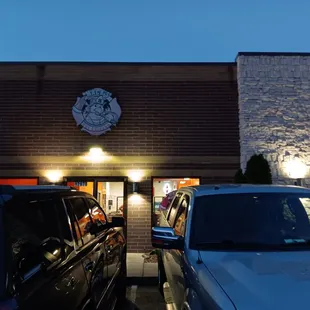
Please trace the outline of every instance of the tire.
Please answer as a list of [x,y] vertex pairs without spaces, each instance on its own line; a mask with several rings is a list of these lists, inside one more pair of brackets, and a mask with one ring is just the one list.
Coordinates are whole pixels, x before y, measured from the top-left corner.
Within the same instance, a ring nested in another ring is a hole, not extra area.
[[158,284],[159,292],[160,292],[162,296],[164,296],[163,287],[164,283],[167,281],[166,276],[162,259],[161,252],[158,256]]

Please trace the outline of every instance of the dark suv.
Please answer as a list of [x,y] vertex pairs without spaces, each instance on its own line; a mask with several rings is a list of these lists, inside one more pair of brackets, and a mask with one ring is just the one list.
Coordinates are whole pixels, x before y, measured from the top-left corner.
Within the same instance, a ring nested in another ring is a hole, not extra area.
[[124,221],[123,217],[117,217],[108,222],[105,214],[96,200],[91,195],[63,186],[40,186],[26,187],[0,186],[0,309],[12,310],[17,309],[25,310],[32,309],[50,310],[73,309],[83,310],[96,309],[113,309],[118,301],[122,300],[126,293],[126,243],[123,231]]

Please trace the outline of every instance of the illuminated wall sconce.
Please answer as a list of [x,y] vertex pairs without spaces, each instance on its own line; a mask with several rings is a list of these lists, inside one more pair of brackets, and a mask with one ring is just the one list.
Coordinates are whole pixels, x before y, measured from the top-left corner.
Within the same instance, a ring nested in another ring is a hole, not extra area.
[[90,162],[95,163],[99,163],[105,160],[105,155],[103,151],[100,147],[91,147],[86,157],[86,159]]
[[139,170],[135,170],[133,171],[129,171],[129,178],[134,182],[140,182],[142,180],[143,176],[143,172]]
[[287,163],[286,167],[286,171],[288,175],[290,178],[295,180],[294,183],[294,185],[301,186],[303,186],[303,180],[306,176],[308,171],[308,167],[306,165],[299,157],[295,157],[295,158]]
[[61,171],[55,170],[53,171],[48,171],[45,176],[46,176],[46,177],[50,183],[55,184],[60,182],[63,181],[63,176]]
[[138,194],[139,192],[139,183],[137,182],[133,182],[132,185],[132,189],[134,194]]

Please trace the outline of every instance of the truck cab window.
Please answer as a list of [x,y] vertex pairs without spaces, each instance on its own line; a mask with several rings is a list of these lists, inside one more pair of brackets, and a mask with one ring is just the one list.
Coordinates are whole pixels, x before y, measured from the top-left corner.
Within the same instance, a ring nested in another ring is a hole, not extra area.
[[189,198],[187,195],[184,195],[181,202],[176,218],[175,224],[174,229],[175,227],[175,232],[177,235],[184,236],[185,232],[187,215],[188,210]]
[[170,225],[173,226],[177,212],[179,205],[180,200],[182,196],[182,193],[177,193],[173,201],[170,209],[169,214],[167,219]]

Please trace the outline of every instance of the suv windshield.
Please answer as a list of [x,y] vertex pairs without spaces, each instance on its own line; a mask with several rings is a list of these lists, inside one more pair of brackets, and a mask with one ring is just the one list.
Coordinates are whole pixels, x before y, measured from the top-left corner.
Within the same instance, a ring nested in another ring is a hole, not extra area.
[[225,194],[196,197],[192,223],[192,245],[197,248],[218,248],[220,249],[227,248],[231,249],[240,247],[247,248],[260,248],[273,249],[278,248],[285,249],[308,248],[310,243],[310,225],[309,221],[310,211],[310,195],[301,195],[293,193],[254,193],[250,194]]

